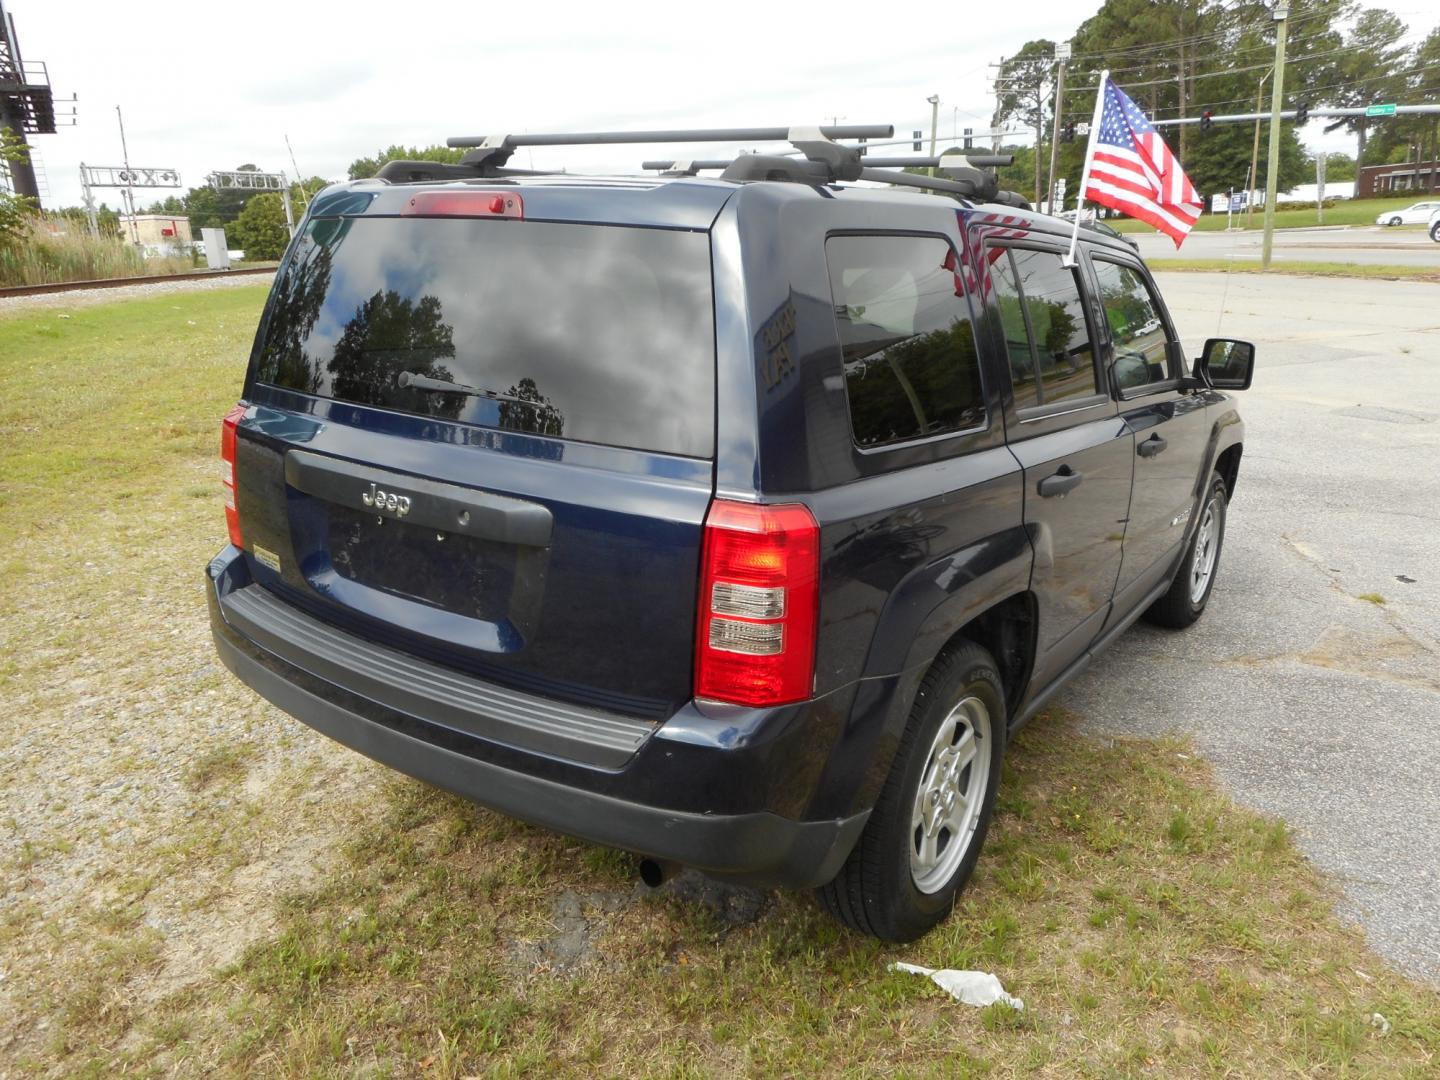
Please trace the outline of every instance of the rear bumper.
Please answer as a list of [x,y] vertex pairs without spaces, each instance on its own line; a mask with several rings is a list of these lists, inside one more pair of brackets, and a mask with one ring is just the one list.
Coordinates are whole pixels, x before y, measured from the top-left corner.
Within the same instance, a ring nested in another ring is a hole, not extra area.
[[[862,831],[869,812],[812,821],[777,811],[775,801],[797,807],[832,801],[800,789],[819,780],[824,762],[813,749],[835,725],[830,714],[841,702],[767,711],[722,709],[717,717],[688,708],[662,725],[618,768],[598,768],[508,746],[458,730],[453,715],[430,715],[421,701],[404,711],[358,692],[369,688],[341,675],[318,645],[299,646],[293,624],[309,618],[289,608],[285,641],[257,623],[264,609],[251,606],[244,621],[226,618],[226,595],[251,586],[245,561],[235,548],[227,548],[207,568],[211,628],[220,659],[237,677],[287,713],[341,743],[395,769],[513,817],[594,842],[692,866],[716,875],[766,886],[811,887],[832,879]],[[810,754],[796,751],[808,738]]]

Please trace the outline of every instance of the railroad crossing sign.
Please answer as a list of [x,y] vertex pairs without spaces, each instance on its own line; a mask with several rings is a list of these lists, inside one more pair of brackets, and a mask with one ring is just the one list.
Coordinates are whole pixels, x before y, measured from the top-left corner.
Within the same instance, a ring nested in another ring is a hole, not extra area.
[[82,185],[94,187],[179,187],[180,177],[176,170],[167,168],[117,167],[101,167],[87,166],[82,163],[80,167],[82,174]]
[[122,202],[128,202],[128,212],[133,217],[136,211],[133,198],[132,189],[139,187],[148,188],[177,188],[181,186],[179,173],[176,169],[162,167],[152,168],[113,166],[94,167],[80,163],[83,203],[90,231],[94,235],[99,235],[97,211],[92,189],[99,187],[122,188]]
[[295,231],[295,223],[290,194],[290,185],[284,172],[269,173],[251,170],[217,171],[207,175],[208,184],[215,190],[253,190],[278,191],[281,195],[289,235],[293,238]]

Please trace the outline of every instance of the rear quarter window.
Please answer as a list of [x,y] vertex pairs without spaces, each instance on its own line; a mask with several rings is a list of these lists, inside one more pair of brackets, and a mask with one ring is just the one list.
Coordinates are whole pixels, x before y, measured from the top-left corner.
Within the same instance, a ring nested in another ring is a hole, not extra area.
[[986,417],[974,332],[950,243],[938,237],[896,236],[833,236],[826,241],[826,253],[854,441],[863,450],[983,426]]
[[[255,377],[261,382],[335,400],[502,429],[694,457],[713,454],[714,336],[708,234],[683,231],[528,221],[348,217],[311,219],[277,278],[270,310],[257,342]],[[495,392],[496,397],[425,388],[424,379]],[[424,377],[420,386],[406,384],[405,374]]]

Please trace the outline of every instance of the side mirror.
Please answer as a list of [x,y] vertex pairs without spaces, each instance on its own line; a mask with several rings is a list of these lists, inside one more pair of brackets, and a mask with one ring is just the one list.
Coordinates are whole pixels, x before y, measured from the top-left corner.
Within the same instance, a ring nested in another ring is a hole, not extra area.
[[1230,339],[1211,338],[1206,341],[1201,357],[1196,361],[1195,374],[1214,389],[1231,390],[1247,390],[1252,382],[1255,350],[1252,343]]

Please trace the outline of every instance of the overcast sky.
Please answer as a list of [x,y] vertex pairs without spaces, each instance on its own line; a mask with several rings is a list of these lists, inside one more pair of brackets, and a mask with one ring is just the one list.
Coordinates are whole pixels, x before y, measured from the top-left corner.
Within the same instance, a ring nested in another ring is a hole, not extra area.
[[[80,203],[78,164],[119,165],[122,157],[115,108],[122,106],[131,165],[177,168],[186,187],[199,186],[207,172],[249,163],[295,175],[283,138],[288,134],[301,173],[342,180],[349,162],[393,143],[424,145],[452,135],[629,127],[783,125],[825,122],[894,123],[898,134],[931,127],[927,95],[939,93],[941,141],[965,126],[987,130],[993,106],[988,66],[1035,37],[1065,38],[1085,15],[1086,4],[1046,0],[979,8],[930,4],[687,3],[453,2],[426,0],[276,3],[272,0],[132,0],[124,5],[92,0],[7,0],[26,60],[47,62],[57,98],[78,94],[78,126],[34,139],[53,206]],[[632,172],[646,156],[687,156],[682,148],[614,147],[535,151],[534,165]],[[1401,0],[1414,29],[1440,20],[1440,0]],[[1352,138],[1328,136],[1327,147],[1354,151]],[[511,163],[527,167],[533,160],[521,151]],[[716,156],[723,148],[695,148]]]

